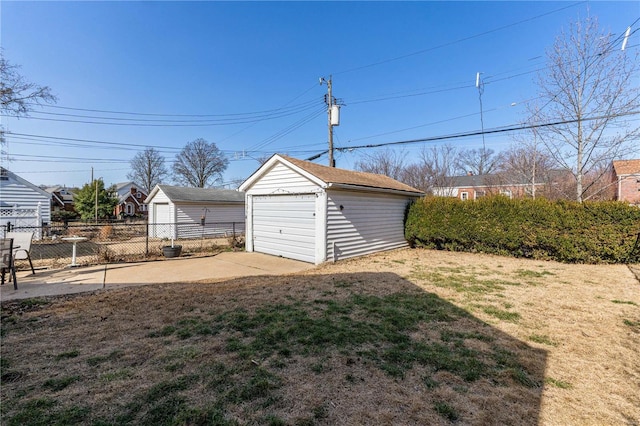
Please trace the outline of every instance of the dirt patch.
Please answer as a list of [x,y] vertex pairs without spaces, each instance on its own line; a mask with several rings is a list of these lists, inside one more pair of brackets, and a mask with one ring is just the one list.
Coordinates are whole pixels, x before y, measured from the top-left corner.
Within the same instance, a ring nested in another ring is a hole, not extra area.
[[301,274],[279,277],[255,277],[217,283],[171,284],[98,292],[93,294],[3,303],[2,308],[2,423],[57,423],[180,424],[230,423],[283,424],[596,424],[637,424],[640,420],[640,300],[639,283],[627,267],[574,265],[425,250],[400,250],[323,266]]

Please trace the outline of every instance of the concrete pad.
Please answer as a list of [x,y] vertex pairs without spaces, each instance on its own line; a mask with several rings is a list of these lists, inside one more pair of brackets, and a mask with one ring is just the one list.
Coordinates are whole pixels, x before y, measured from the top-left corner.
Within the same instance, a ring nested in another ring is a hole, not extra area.
[[215,256],[200,258],[179,258],[145,262],[112,264],[41,271],[32,276],[29,271],[18,272],[18,290],[13,290],[13,282],[0,286],[0,301],[77,293],[105,289],[109,289],[151,284],[211,280],[215,281],[245,276],[289,274],[315,268],[312,264],[259,253],[233,252],[224,252]]

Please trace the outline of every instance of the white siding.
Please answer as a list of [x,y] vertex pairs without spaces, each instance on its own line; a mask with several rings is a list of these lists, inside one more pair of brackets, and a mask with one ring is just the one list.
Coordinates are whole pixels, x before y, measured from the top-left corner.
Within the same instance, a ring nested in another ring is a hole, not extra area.
[[234,231],[237,233],[244,232],[245,210],[243,204],[188,204],[178,203],[176,206],[176,215],[178,224],[195,224],[200,225],[202,216],[206,215],[204,227],[179,227],[178,232],[178,238],[182,238],[199,237],[203,235],[213,236],[215,235],[226,236],[231,235]]
[[278,163],[263,175],[247,192],[247,194],[268,194],[305,193],[312,193],[321,191],[319,186],[294,170],[280,163]]
[[[15,179],[12,173],[0,180],[0,205],[6,206],[0,209],[0,225],[6,225],[7,222],[11,222],[12,226],[21,227],[40,227],[45,223],[50,223],[51,219],[51,198],[49,194],[28,183],[22,179]],[[34,229],[34,238],[40,238],[40,231]],[[39,208],[39,217],[36,213]]]
[[407,246],[404,236],[404,218],[406,207],[411,200],[405,196],[349,191],[329,191],[327,209],[327,260],[336,260]]
[[308,262],[316,263],[316,194],[298,194],[291,195],[252,196],[253,211],[252,224],[252,246],[251,250]]
[[[163,191],[159,190],[149,202],[148,205],[148,219],[149,223],[161,223],[155,216],[155,211],[154,204],[170,204],[172,207],[172,203]],[[172,216],[168,217],[168,218],[171,223],[175,220],[170,220]]]

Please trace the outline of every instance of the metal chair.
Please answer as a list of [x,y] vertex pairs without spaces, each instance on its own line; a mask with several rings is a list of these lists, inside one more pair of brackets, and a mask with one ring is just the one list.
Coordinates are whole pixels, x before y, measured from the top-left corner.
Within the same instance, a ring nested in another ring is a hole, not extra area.
[[13,279],[14,289],[17,290],[17,282],[16,271],[15,266],[13,260],[13,238],[4,238],[0,240],[0,250],[1,264],[0,262],[1,285],[4,285],[5,281],[5,274],[8,269],[10,276],[10,280]]
[[35,274],[35,272],[30,255],[30,249],[32,242],[33,232],[6,232],[6,238],[12,238],[14,241],[14,247],[13,260],[21,260],[28,259],[32,274]]

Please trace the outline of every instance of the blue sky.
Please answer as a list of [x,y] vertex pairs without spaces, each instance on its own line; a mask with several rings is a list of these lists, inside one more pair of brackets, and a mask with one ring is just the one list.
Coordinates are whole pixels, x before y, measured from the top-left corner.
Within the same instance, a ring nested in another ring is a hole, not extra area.
[[[260,165],[254,158],[278,152],[304,159],[327,148],[327,116],[322,98],[328,89],[317,78],[333,76],[333,95],[343,103],[340,126],[333,129],[335,146],[344,147],[429,137],[480,129],[480,106],[474,77],[480,71],[485,85],[482,97],[485,129],[515,124],[525,118],[524,101],[537,97],[534,77],[545,65],[545,52],[563,27],[588,14],[598,16],[601,27],[618,36],[640,16],[639,2],[231,2],[38,2],[0,1],[0,42],[7,60],[22,67],[19,71],[27,80],[51,87],[59,102],[53,106],[35,107],[30,118],[0,117],[8,135],[8,168],[36,184],[79,186],[91,180],[91,169],[108,184],[126,181],[129,160],[147,145],[160,150],[170,164],[174,156],[188,142],[200,137],[217,144],[231,160],[224,181],[246,178]],[[370,149],[336,152],[337,167],[351,168]],[[486,137],[486,146],[500,152],[514,142],[510,134]],[[448,141],[462,148],[478,148],[482,142],[478,137]],[[424,143],[404,146],[408,160],[419,153]],[[628,45],[637,50],[638,33]],[[316,162],[327,164],[326,154]]]

